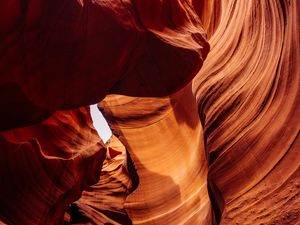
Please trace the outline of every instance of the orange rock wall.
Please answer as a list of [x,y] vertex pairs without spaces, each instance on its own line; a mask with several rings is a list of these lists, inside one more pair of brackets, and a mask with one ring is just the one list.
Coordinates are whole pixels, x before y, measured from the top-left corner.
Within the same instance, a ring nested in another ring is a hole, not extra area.
[[107,97],[99,105],[107,119],[114,133],[126,147],[132,159],[139,178],[139,182],[138,186],[134,192],[127,196],[124,206],[133,224],[189,224],[193,223],[198,224],[211,224],[211,211],[210,202],[207,189],[207,164],[204,147],[202,127],[199,120],[197,109],[196,100],[192,92],[190,84],[175,94],[167,98],[136,98],[112,95]]
[[[15,0],[4,2],[0,8],[0,96],[2,103],[0,115],[0,220],[6,224],[69,224],[219,224],[300,224],[300,214],[299,95],[299,8],[299,0],[257,0],[249,1],[227,0],[156,0],[48,1],[44,0],[28,1]],[[83,106],[101,101],[98,105],[112,128],[114,135],[108,144],[103,144],[92,125],[89,110]]]
[[296,224],[300,219],[299,209],[300,205],[299,171],[300,159],[298,152],[300,148],[299,137],[299,101],[299,55],[299,1],[221,1],[221,10],[219,24],[209,39],[211,50],[205,64],[194,80],[193,88],[199,107],[199,113],[204,129],[206,140],[206,150],[209,155],[210,164],[208,177],[216,196],[216,200],[223,211],[221,224]]

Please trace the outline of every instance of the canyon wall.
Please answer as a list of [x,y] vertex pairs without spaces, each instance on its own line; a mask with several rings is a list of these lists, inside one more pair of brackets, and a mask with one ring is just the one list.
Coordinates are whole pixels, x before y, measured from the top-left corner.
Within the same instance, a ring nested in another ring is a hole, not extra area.
[[[300,123],[299,96],[300,62],[299,31],[299,0],[255,0],[249,1],[227,0],[142,0],[48,1],[44,0],[26,1],[15,0],[3,3],[0,12],[0,95],[2,102],[0,114],[0,220],[6,224],[42,225],[63,224],[240,224],[300,224],[300,154],[299,131]],[[107,120],[114,134],[105,145],[94,130],[87,105],[99,102],[98,106]]]
[[209,40],[211,50],[203,67],[193,81],[193,88],[199,107],[199,113],[204,130],[206,141],[206,150],[209,156],[209,181],[220,211],[223,211],[221,224],[299,224],[300,191],[299,184],[300,180],[299,133],[299,76],[300,70],[299,59],[299,1],[212,1],[223,10],[216,18],[220,18],[216,29],[214,24],[209,24],[211,20],[208,16],[208,30],[214,30]]

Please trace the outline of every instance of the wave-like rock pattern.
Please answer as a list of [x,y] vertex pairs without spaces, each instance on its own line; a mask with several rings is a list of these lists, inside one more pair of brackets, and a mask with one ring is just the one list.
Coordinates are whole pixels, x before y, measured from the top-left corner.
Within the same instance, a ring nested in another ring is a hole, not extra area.
[[169,97],[165,98],[139,98],[111,95],[104,99],[99,105],[105,116],[109,122],[114,133],[126,147],[130,155],[139,177],[139,183],[135,191],[127,196],[124,206],[128,215],[134,224],[210,224],[212,216],[210,202],[207,189],[207,163],[204,148],[202,128],[199,119],[197,109],[196,100],[192,92],[190,84],[180,91]]
[[231,1],[213,1],[217,5],[221,4],[221,11],[216,17],[220,17],[219,24],[210,38],[211,51],[202,69],[194,80],[193,86],[199,107],[199,111],[204,130],[206,141],[206,150],[209,155],[209,178],[216,202],[223,213],[221,217],[221,224],[295,224],[300,222],[300,182],[299,130],[300,126],[299,93],[300,50],[299,41],[299,1]]
[[[208,178],[216,213],[216,218],[223,224],[295,224],[299,222],[300,218],[299,208],[300,204],[299,171],[300,159],[298,154],[299,146],[299,89],[299,36],[297,31],[299,27],[297,11],[299,3],[286,1],[251,1],[247,2],[233,1],[212,1],[211,4],[202,3],[202,10],[208,10],[211,14],[206,14],[202,11],[197,11],[200,16],[209,15],[202,20],[208,32],[211,51],[202,69],[193,81],[193,90],[196,97],[200,116],[204,128],[205,146],[209,162],[209,173]],[[159,103],[163,99],[134,99],[119,96],[117,101],[110,105],[105,102],[113,97],[109,97],[100,104],[115,133],[120,136],[130,152],[142,151],[133,143],[137,140],[131,138],[132,132],[137,139],[142,135],[142,142],[151,145],[156,122],[151,119],[155,114],[167,114]],[[166,214],[157,212],[157,217],[154,213],[140,218],[138,213],[131,210],[130,205],[124,204],[134,223],[148,223],[155,221],[159,223],[170,223]],[[145,122],[150,124],[147,132],[135,134],[131,127],[143,125]],[[133,159],[140,177],[153,176],[145,173],[139,166],[141,159],[135,157],[133,152]],[[142,162],[150,162],[155,153],[147,155],[143,153]],[[139,203],[144,197],[134,193],[127,197],[129,203],[132,195],[137,196],[134,200]],[[155,201],[148,199],[147,210],[154,207]],[[157,104],[156,109],[149,113],[147,109]],[[167,126],[176,134],[176,129],[169,125]],[[197,140],[191,137],[191,142]],[[172,222],[180,223],[178,219]],[[166,208],[173,206],[166,204]],[[123,131],[129,129],[128,133]],[[174,141],[169,142],[175,145]],[[146,193],[146,189],[141,189]],[[152,162],[154,167],[156,163]]]
[[[212,224],[300,224],[300,204],[299,81],[300,62],[299,29],[299,0],[254,0],[250,1],[228,0],[145,0],[27,1],[15,0],[2,3],[0,9],[0,96],[3,106],[0,111],[0,129],[5,131],[0,133],[0,219],[7,224],[62,224],[64,219],[70,223],[93,224]],[[88,110],[84,108],[53,113],[57,110],[74,108],[98,102],[110,93],[123,95],[110,95],[98,104],[116,135],[107,146],[102,143],[92,126]],[[202,69],[198,72],[209,50],[204,31],[206,31],[211,49]],[[126,165],[125,148],[133,161]],[[25,125],[32,126],[10,130]],[[98,179],[103,162],[104,167]],[[172,93],[169,97],[159,97]]]
[[[0,97],[4,106],[0,111],[0,130],[9,130],[1,133],[1,181],[5,184],[1,188],[1,203],[0,219],[9,224],[47,224],[62,223],[64,212],[70,203],[78,198],[84,188],[97,181],[106,149],[101,144],[90,123],[88,112],[82,109],[66,112],[58,112],[53,114],[56,110],[69,109],[97,102],[108,93],[115,93],[139,96],[157,96],[166,95],[183,87],[194,77],[201,66],[209,50],[200,21],[188,1],[144,1],[139,0],[129,1],[45,1],[16,1],[2,3],[0,10]],[[72,207],[70,212],[65,214],[65,220],[72,219]],[[204,201],[208,203],[208,197],[204,196]],[[18,128],[29,124],[30,127]]]
[[[113,136],[106,145],[107,151],[107,156],[103,163],[100,177],[101,179],[95,184],[89,187],[87,190],[83,191],[81,198],[72,205],[71,210],[71,223],[78,224],[78,223],[105,224],[132,224],[131,220],[128,216],[123,205],[128,194],[131,193],[136,184],[132,183],[132,178],[129,173],[130,169],[128,169],[127,162],[128,162],[126,152],[125,146],[119,141],[117,137]],[[72,208],[74,208],[74,212],[72,214]]]
[[132,0],[128,1],[115,0],[87,1],[65,0],[45,0],[29,1],[15,0],[3,2],[0,8],[0,98],[5,106],[0,112],[0,129],[10,129],[39,122],[43,120],[57,110],[74,108],[99,102],[107,93],[115,93],[139,96],[157,96],[166,95],[179,89],[189,82],[196,74],[200,68],[208,52],[208,47],[200,21],[187,0],[183,1]]
[[58,112],[48,119],[40,124],[28,127],[2,132],[0,134],[0,204],[0,220],[8,224],[27,225],[45,225],[62,224],[64,213],[70,204],[80,197],[82,190],[98,181],[102,164],[106,154],[106,149],[100,139],[93,127],[88,108],[83,108],[74,110]]

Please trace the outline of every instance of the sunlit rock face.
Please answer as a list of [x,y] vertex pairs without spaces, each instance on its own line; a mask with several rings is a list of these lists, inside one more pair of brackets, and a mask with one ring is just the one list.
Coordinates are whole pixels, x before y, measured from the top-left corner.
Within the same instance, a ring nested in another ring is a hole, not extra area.
[[207,164],[204,147],[202,127],[199,120],[195,98],[192,92],[190,84],[178,92],[166,98],[137,98],[111,95],[106,98],[99,105],[111,126],[112,130],[126,147],[133,162],[139,178],[139,185],[132,194],[128,195],[124,203],[124,207],[133,224],[180,224],[184,223],[189,224],[211,224],[211,209],[207,186]]
[[300,222],[300,188],[299,121],[299,75],[300,71],[299,60],[299,1],[213,1],[212,5],[221,5],[222,10],[214,14],[216,18],[220,18],[217,28],[210,24],[211,18],[207,16],[208,31],[214,30],[209,40],[211,47],[210,53],[203,67],[196,77],[193,82],[193,89],[198,103],[200,116],[206,139],[206,150],[209,156],[209,180],[215,201],[223,213],[221,217],[221,224],[295,224]]
[[[256,0],[250,1],[228,0],[152,0],[40,1],[15,1],[3,2],[0,13],[0,95],[2,102],[0,114],[0,220],[6,224],[147,224],[229,224],[281,224],[300,224],[300,156],[299,129],[300,125],[299,94],[300,49],[299,44],[299,0]],[[106,145],[102,142],[93,127],[88,108],[77,108],[97,102],[114,134]]]

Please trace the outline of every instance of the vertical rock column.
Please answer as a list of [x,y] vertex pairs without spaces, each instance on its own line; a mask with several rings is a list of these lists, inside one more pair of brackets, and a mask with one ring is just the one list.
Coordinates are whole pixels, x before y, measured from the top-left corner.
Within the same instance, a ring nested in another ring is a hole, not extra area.
[[99,105],[108,121],[114,133],[126,147],[132,159],[139,178],[139,183],[137,189],[131,194],[127,198],[125,202],[125,208],[130,218],[134,224],[211,224],[211,209],[210,202],[207,191],[207,163],[204,148],[202,127],[199,120],[196,102],[190,84],[182,90],[167,98],[138,98],[115,95],[111,95],[105,98]]

